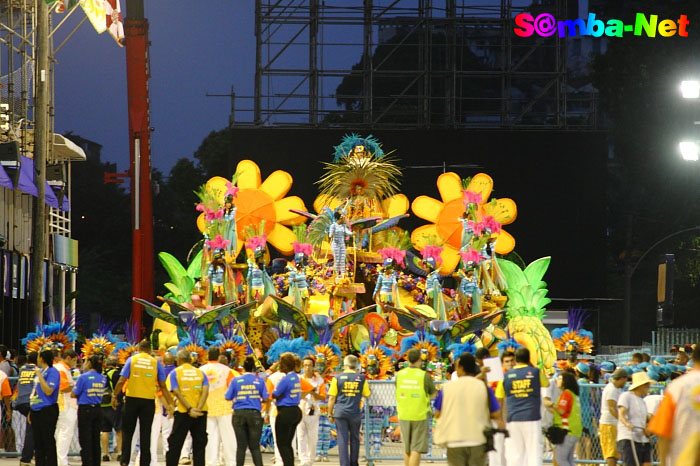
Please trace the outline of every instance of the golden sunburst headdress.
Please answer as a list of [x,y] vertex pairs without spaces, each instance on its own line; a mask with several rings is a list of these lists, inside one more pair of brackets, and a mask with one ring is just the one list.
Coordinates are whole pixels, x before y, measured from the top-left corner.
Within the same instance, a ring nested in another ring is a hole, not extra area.
[[369,340],[362,343],[360,347],[361,349],[360,361],[365,371],[366,378],[373,380],[382,380],[387,378],[393,367],[393,362],[394,352],[388,347],[378,344],[389,329],[389,325],[383,317],[375,313],[370,313],[365,316],[365,321],[367,325],[369,334]]
[[330,342],[325,344],[321,344],[314,346],[314,358],[316,369],[320,375],[324,378],[326,382],[330,382],[333,378],[332,371],[340,365],[340,358],[342,353],[339,347],[335,344]]
[[56,349],[61,352],[72,347],[77,337],[77,335],[71,323],[52,322],[42,325],[37,325],[34,332],[30,332],[22,341],[26,348],[27,353],[34,351],[39,352],[48,349]]
[[563,328],[557,328],[551,332],[555,349],[562,352],[592,353],[593,349],[593,333],[582,328],[583,322],[587,319],[588,315],[586,312],[580,309],[571,309],[568,313],[568,326]]
[[233,322],[229,322],[229,325],[223,327],[223,332],[215,335],[216,341],[210,345],[212,346],[219,347],[221,353],[230,353],[231,361],[236,360],[238,366],[240,366],[248,355],[252,352],[249,346],[241,336],[235,334],[236,328],[236,324]]
[[99,355],[105,358],[112,354],[116,347],[118,341],[116,337],[112,335],[112,331],[116,325],[116,323],[108,323],[100,321],[97,331],[92,338],[86,340],[81,348],[82,358],[86,359],[94,355]]
[[138,326],[128,321],[124,324],[125,336],[125,340],[116,344],[114,351],[116,354],[117,360],[119,365],[124,365],[128,359],[131,356],[139,351],[138,344]]

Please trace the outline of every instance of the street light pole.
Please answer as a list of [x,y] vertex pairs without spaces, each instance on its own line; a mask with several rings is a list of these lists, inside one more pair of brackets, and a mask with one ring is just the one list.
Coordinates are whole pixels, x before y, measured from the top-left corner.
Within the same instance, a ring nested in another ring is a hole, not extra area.
[[44,266],[44,257],[46,253],[45,240],[46,213],[45,196],[46,162],[47,158],[49,133],[49,95],[50,89],[49,48],[49,7],[44,0],[36,0],[35,4],[36,26],[36,56],[35,81],[36,91],[34,107],[35,122],[34,131],[34,179],[38,192],[33,204],[31,246],[32,250],[30,266],[31,272],[30,313],[31,324],[42,322],[43,312]]
[[633,266],[632,265],[631,261],[626,264],[625,269],[624,294],[624,319],[623,334],[625,342],[629,345],[631,345],[631,324],[632,318],[631,313],[632,276],[646,256],[655,248],[660,244],[673,237],[681,235],[688,232],[700,230],[700,226],[696,226],[672,233],[660,239],[650,246],[641,256]]

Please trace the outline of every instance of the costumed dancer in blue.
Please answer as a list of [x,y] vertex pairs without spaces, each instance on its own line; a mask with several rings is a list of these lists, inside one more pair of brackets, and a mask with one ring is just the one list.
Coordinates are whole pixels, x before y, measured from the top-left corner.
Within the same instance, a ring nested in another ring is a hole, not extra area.
[[234,203],[234,199],[237,195],[239,188],[228,181],[226,184],[227,189],[224,200],[224,212],[223,219],[225,223],[225,239],[229,241],[228,245],[226,247],[228,254],[231,255],[235,253],[237,249],[237,233],[235,215],[236,217],[236,207]]
[[477,314],[481,312],[481,299],[482,293],[479,287],[478,276],[478,272],[479,264],[482,258],[478,252],[469,246],[465,251],[460,251],[460,255],[462,259],[462,268],[459,269],[458,274],[461,278],[457,291],[458,293],[458,300],[462,313],[461,318],[465,318],[472,314]]
[[396,269],[397,265],[403,267],[403,261],[407,252],[397,248],[383,248],[378,251],[383,257],[383,268],[377,276],[376,285],[373,294],[373,298],[380,310],[380,314],[384,315],[384,305],[388,304],[394,307],[400,307],[397,276]]
[[423,259],[423,264],[429,271],[426,281],[425,286],[428,303],[435,311],[437,315],[437,320],[447,321],[446,311],[446,307],[443,295],[438,266],[442,262],[440,254],[444,248],[440,247],[427,245],[421,252]]
[[300,243],[296,241],[293,244],[295,255],[293,261],[288,262],[287,266],[288,270],[289,296],[293,297],[295,306],[304,312],[307,311],[309,296],[309,286],[306,277],[305,271],[307,263],[308,257],[312,254],[313,246],[307,243]]
[[251,237],[246,243],[246,247],[251,253],[252,258],[248,258],[248,272],[247,276],[248,294],[248,302],[256,301],[260,304],[268,295],[276,295],[274,284],[266,270],[265,257],[266,235]]
[[336,284],[345,277],[346,271],[346,258],[347,254],[346,245],[346,240],[352,233],[346,222],[344,215],[337,210],[334,214],[335,223],[329,226],[328,234],[331,241],[331,250],[333,254],[333,266]]

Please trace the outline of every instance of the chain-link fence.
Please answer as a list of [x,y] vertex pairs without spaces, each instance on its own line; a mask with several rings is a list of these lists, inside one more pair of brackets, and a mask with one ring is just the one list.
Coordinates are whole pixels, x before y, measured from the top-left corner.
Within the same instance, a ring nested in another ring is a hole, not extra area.
[[[373,466],[375,461],[388,460],[402,460],[404,452],[396,410],[395,386],[393,381],[370,381],[371,395],[365,405],[363,426],[362,427],[364,452],[369,466]],[[580,385],[579,399],[581,406],[581,414],[584,431],[576,447],[575,456],[578,464],[607,464],[602,455],[599,433],[599,424],[602,394],[605,384],[585,384]],[[422,457],[427,460],[446,460],[446,452],[444,448],[433,444],[432,435],[435,420],[431,420],[431,426],[428,453]],[[657,408],[663,394],[663,385],[654,385],[645,399],[645,403],[650,414]],[[545,439],[543,457],[546,463],[552,463],[552,446]],[[655,439],[652,438],[653,463],[658,464],[658,457]],[[543,428],[548,421],[546,414],[543,418]]]

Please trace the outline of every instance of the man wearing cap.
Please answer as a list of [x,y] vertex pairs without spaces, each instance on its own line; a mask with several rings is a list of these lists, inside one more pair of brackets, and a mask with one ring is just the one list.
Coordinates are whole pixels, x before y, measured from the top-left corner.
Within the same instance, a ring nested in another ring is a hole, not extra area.
[[601,415],[599,421],[599,431],[601,448],[603,457],[609,466],[615,466],[620,456],[616,446],[618,417],[617,403],[628,378],[627,372],[623,368],[618,368],[613,373],[609,382],[603,390],[601,400]]
[[649,391],[649,387],[653,381],[646,372],[637,372],[632,375],[632,382],[628,391],[621,394],[618,400],[618,411],[617,448],[620,454],[623,465],[628,466],[651,465],[651,450],[649,438],[651,434],[647,428],[649,418],[643,398]]
[[695,466],[699,464],[700,450],[700,345],[696,345],[692,353],[693,369],[684,375],[675,379],[667,386],[664,397],[657,411],[649,425],[649,430],[658,436],[658,449],[661,466],[677,466],[688,465]]

